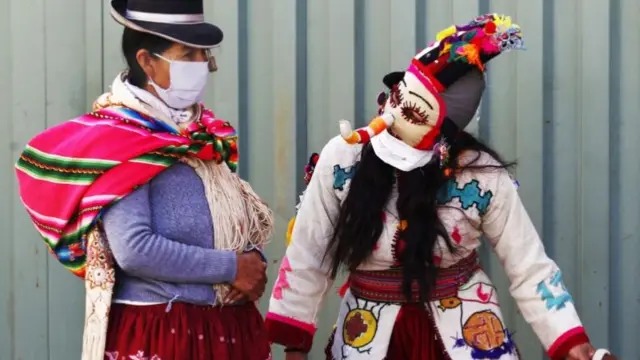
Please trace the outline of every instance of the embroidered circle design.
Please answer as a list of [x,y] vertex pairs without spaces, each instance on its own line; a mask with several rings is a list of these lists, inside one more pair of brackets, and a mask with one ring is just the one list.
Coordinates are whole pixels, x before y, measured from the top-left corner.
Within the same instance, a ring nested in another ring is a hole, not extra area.
[[467,320],[463,327],[463,337],[465,341],[470,347],[485,351],[493,350],[502,346],[506,340],[505,329],[501,321],[496,314],[491,311],[483,311],[472,314]]
[[375,336],[377,328],[377,320],[371,311],[363,309],[354,309],[347,314],[344,321],[343,330],[343,338],[345,344],[357,349],[365,346],[371,343]]
[[438,308],[439,308],[443,311],[457,308],[458,307],[462,304],[462,301],[457,297],[450,297],[443,299],[439,300],[439,303]]
[[91,279],[96,286],[101,286],[106,281],[108,277],[105,269],[100,268],[96,268],[91,271]]

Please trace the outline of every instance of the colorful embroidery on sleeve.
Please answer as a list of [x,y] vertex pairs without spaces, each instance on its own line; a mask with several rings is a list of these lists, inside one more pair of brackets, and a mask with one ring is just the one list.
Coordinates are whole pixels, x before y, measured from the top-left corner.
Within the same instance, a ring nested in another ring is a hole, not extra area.
[[290,284],[287,278],[287,273],[292,271],[292,269],[287,256],[284,256],[278,273],[278,277],[273,291],[273,297],[278,300],[282,300],[283,296],[283,290],[290,288]]
[[456,180],[457,179],[450,179],[440,190],[437,195],[437,200],[438,204],[443,205],[447,204],[455,199],[459,199],[462,209],[467,210],[475,205],[481,217],[486,212],[490,204],[493,194],[490,190],[482,191],[477,180],[474,179],[467,183],[460,189]]
[[[548,310],[559,310],[564,308],[567,303],[573,303],[573,299],[571,295],[567,290],[562,278],[562,273],[560,270],[556,270],[549,279],[540,282],[537,287],[537,293],[541,296],[541,300],[545,302],[545,305]],[[553,289],[557,293],[555,295]],[[549,284],[547,286],[547,280]]]
[[353,166],[347,167],[346,168],[339,165],[334,165],[334,182],[333,187],[337,190],[344,191],[345,184],[352,179],[359,163],[360,162],[356,162]]

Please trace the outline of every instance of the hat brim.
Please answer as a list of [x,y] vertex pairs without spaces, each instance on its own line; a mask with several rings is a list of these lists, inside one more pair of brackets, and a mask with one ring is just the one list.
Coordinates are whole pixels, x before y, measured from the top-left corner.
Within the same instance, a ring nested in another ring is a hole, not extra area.
[[151,34],[191,47],[205,49],[213,48],[221,43],[223,39],[223,33],[221,29],[215,25],[209,23],[187,24],[173,24],[150,22],[134,20],[126,18],[126,2],[122,2],[116,0],[111,2],[111,16],[119,23],[124,26],[134,30]]

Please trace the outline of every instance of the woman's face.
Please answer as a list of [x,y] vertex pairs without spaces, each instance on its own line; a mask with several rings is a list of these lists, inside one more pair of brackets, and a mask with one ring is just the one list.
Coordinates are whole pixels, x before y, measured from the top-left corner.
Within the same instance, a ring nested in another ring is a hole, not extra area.
[[148,50],[144,49],[139,50],[136,56],[141,67],[149,78],[153,80],[156,84],[165,89],[169,88],[170,84],[170,63],[166,60],[173,61],[204,62],[209,61],[215,62],[211,59],[207,50],[194,48],[178,43],[174,43],[169,49],[159,54],[151,54]]

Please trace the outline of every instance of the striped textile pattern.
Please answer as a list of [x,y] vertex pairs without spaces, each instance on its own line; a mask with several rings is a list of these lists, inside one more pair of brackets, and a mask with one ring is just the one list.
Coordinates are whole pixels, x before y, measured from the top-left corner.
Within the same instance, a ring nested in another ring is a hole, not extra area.
[[[369,300],[396,303],[416,302],[419,298],[419,293],[417,283],[412,288],[412,299],[407,300],[403,292],[403,278],[402,269],[391,269],[380,271],[356,271],[352,272],[349,278],[349,284],[352,294],[357,297]],[[439,268],[435,285],[428,297],[431,301],[440,300],[457,296],[459,288],[467,282],[479,268],[477,253],[474,251],[468,256],[462,259],[452,267],[446,268]]]
[[237,134],[229,123],[215,118],[214,113],[203,107],[200,119],[194,122],[184,131],[178,132],[159,121],[128,108],[120,106],[114,106],[86,114],[48,129],[34,137],[27,145],[17,162],[16,169],[20,197],[36,228],[43,238],[49,250],[65,268],[83,279],[86,271],[86,236],[105,207],[121,199],[141,185],[147,183],[163,170],[185,157],[193,156],[206,160],[225,161],[232,171],[237,170]]

